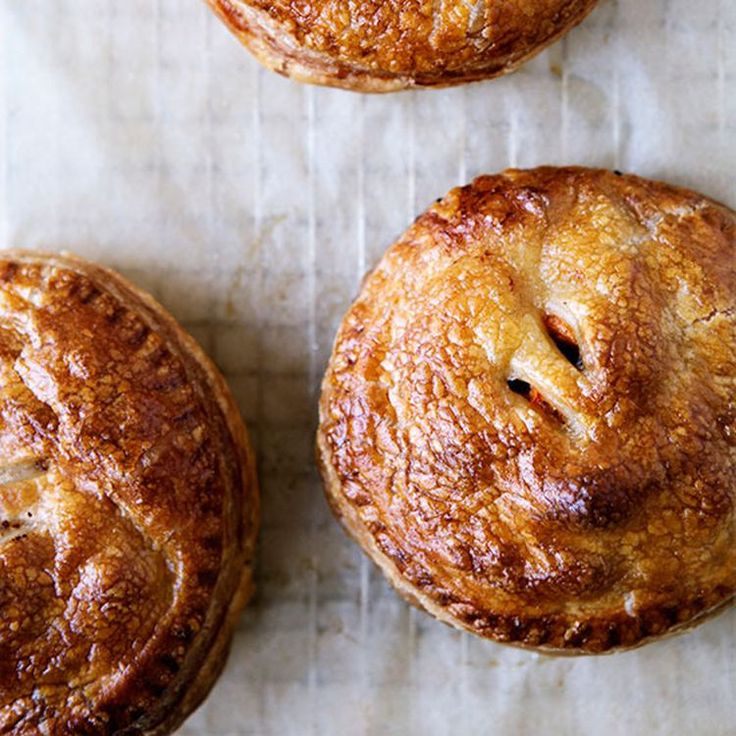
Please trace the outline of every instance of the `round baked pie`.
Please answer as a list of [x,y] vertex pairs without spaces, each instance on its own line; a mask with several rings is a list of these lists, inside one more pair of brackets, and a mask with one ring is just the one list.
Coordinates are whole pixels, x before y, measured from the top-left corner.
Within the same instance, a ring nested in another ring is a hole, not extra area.
[[729,602],[736,587],[736,222],[733,211],[694,192],[608,171],[544,168],[482,177],[439,200],[392,246],[369,277],[341,325],[323,384],[318,446],[327,497],[337,516],[401,593],[439,619],[482,636],[523,646],[588,654],[630,647],[692,625]]
[[6,251],[0,255],[0,672],[0,732],[21,736],[43,734],[169,734],[204,698],[223,666],[234,624],[251,590],[251,571],[258,506],[254,462],[244,426],[222,377],[196,344],[153,299],[111,271],[73,257]]
[[208,3],[259,61],[275,71],[299,81],[332,86],[366,92],[385,92],[414,87],[445,86],[495,77],[511,71],[561,36],[585,17],[597,0],[441,0],[430,2],[411,0],[347,2],[343,0],[317,0],[310,2],[251,0],[207,0]]

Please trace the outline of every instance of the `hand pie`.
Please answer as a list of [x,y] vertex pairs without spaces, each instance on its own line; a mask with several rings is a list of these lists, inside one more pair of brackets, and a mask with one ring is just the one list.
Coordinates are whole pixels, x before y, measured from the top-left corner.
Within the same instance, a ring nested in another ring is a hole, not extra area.
[[258,501],[254,462],[243,425],[223,378],[195,343],[154,300],[115,273],[76,258],[10,251],[0,254],[0,726],[0,732],[21,736],[44,734],[168,734],[204,699],[223,665],[237,616],[249,595]]
[[543,168],[482,177],[437,201],[387,252],[342,322],[323,384],[318,445],[327,497],[337,516],[403,595],[441,620],[485,637],[528,647],[587,654],[630,647],[692,625],[730,601],[736,587],[736,220],[731,210],[696,193],[652,181],[596,170]]
[[585,17],[597,0],[440,0],[436,2],[366,0],[352,3],[341,0],[316,0],[310,3],[287,0],[206,0],[209,4],[261,63],[275,71],[299,81],[345,88],[365,92],[386,92],[412,87],[447,86],[499,76],[511,71],[561,36]]

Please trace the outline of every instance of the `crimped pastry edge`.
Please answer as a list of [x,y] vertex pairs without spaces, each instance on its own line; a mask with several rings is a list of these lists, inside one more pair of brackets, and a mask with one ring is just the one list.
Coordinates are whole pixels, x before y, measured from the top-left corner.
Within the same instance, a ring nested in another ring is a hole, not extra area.
[[[249,502],[242,505],[244,529],[250,532],[241,541],[244,559],[239,581],[233,592],[217,633],[213,637],[203,660],[190,673],[185,666],[157,705],[153,723],[146,723],[150,714],[116,732],[122,735],[163,736],[172,732],[187,719],[209,694],[227,661],[233,634],[241,613],[254,593],[254,559],[260,521],[260,499],[255,456],[247,429],[224,377],[197,342],[153,296],[134,284],[117,271],[66,251],[58,253],[15,248],[0,249],[0,258],[55,266],[73,271],[118,290],[123,297],[128,292],[149,313],[141,315],[166,336],[168,344],[185,358],[191,360],[200,371],[223,416],[229,434],[238,453],[242,470],[242,487],[249,490]],[[200,636],[210,633],[210,627],[204,626]],[[187,684],[186,675],[194,675]],[[171,700],[166,702],[167,692]]]
[[[543,645],[527,643],[523,640],[507,641],[495,637],[493,632],[480,632],[460,619],[453,616],[443,607],[406,581],[396,565],[378,546],[373,537],[360,522],[352,506],[340,502],[341,483],[332,463],[330,450],[322,432],[318,430],[316,445],[317,462],[322,478],[326,498],[331,511],[349,538],[356,543],[378,568],[395,591],[412,606],[427,613],[441,622],[455,629],[484,637],[501,645],[557,657],[611,655],[635,650],[647,644],[680,635],[694,629],[706,620],[714,617],[732,606],[736,596],[724,600],[698,614],[689,620],[671,628],[658,635],[643,636],[630,646],[618,646],[603,650],[592,650],[584,646],[576,647],[564,646],[564,640],[553,640]],[[523,620],[523,615],[518,615],[519,619]]]
[[378,94],[416,89],[445,88],[497,78],[513,72],[556,42],[582,22],[595,8],[598,0],[591,0],[587,9],[544,41],[509,62],[446,77],[426,75],[419,76],[382,74],[334,61],[324,54],[302,49],[292,43],[289,34],[269,17],[267,13],[248,7],[249,18],[242,18],[243,23],[236,23],[234,15],[242,16],[242,12],[230,6],[229,0],[204,0],[230,30],[261,64],[272,71],[298,82],[341,89],[361,93]]
[[[705,621],[732,607],[736,602],[736,590],[724,598],[713,595],[712,600],[694,615],[683,621],[668,625],[661,633],[642,632],[636,639],[627,644],[616,644],[602,648],[590,645],[590,641],[605,633],[609,625],[617,623],[614,612],[602,611],[602,618],[579,620],[572,616],[548,617],[549,623],[544,633],[549,635],[544,644],[534,643],[522,636],[515,640],[504,639],[504,629],[496,630],[486,627],[481,631],[452,614],[447,608],[436,602],[406,579],[392,559],[382,551],[357,514],[356,509],[342,496],[342,484],[332,461],[332,453],[323,430],[327,419],[327,408],[331,391],[329,363],[321,385],[319,408],[319,423],[316,435],[316,455],[326,497],[332,512],[350,538],[355,541],[379,568],[395,590],[409,603],[458,630],[466,631],[501,644],[554,656],[576,656],[612,654],[635,650],[646,644],[680,635],[695,628]],[[691,188],[658,179],[646,178],[634,174],[593,167],[571,166],[540,166],[527,169],[509,168],[487,176],[502,177],[533,172],[546,173],[553,171],[584,174],[609,173],[670,190],[707,202],[715,207],[732,211],[728,206]],[[635,616],[628,617],[628,622],[635,621],[645,629],[649,618],[665,618],[671,609],[660,604],[640,608]],[[588,627],[590,634],[581,646],[571,645],[563,636],[566,628],[573,623],[583,623]],[[520,612],[506,619],[514,619],[523,625],[533,619]],[[358,300],[372,271],[368,271],[365,275],[354,301]],[[330,352],[332,356],[340,336],[339,327]],[[478,617],[493,615],[490,611],[477,610]],[[403,232],[389,246],[387,251],[404,236]],[[465,187],[454,187],[446,196]],[[479,175],[469,186],[487,175]],[[535,623],[539,634],[538,618],[534,617]],[[431,207],[419,216],[427,213]]]

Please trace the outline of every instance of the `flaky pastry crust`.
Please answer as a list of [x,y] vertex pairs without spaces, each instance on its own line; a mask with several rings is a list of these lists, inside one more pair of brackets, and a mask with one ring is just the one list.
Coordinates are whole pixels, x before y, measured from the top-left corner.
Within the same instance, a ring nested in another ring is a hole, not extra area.
[[568,31],[591,11],[598,0],[443,0],[428,2],[413,0],[369,0],[352,4],[341,0],[317,0],[311,3],[292,0],[206,0],[209,4],[247,48],[268,68],[299,81],[367,92],[387,92],[413,87],[447,86],[500,76],[511,71]]
[[177,727],[207,693],[222,668],[238,614],[250,594],[258,508],[254,460],[243,423],[222,376],[194,342],[159,304],[116,273],[74,257],[7,251],[0,254],[0,602],[0,732],[17,736],[83,734],[167,734]]
[[598,170],[543,168],[482,177],[439,200],[387,251],[342,322],[323,384],[317,445],[327,496],[336,515],[403,594],[442,620],[479,635],[522,646],[574,653],[595,653],[628,648],[692,625],[732,600],[736,587],[735,500],[736,490],[736,218],[731,210],[698,194],[660,183]]

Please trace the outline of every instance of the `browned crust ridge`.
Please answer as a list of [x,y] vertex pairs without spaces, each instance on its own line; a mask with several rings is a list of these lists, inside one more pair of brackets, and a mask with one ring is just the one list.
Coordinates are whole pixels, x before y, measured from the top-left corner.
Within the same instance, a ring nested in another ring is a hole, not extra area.
[[735,501],[736,491],[736,220],[731,210],[697,193],[665,184],[603,170],[549,167],[482,177],[439,200],[386,252],[342,322],[323,383],[317,449],[327,496],[336,515],[400,592],[438,618],[457,627],[498,641],[555,652],[597,653],[626,649],[689,627],[731,602],[736,588]]
[[0,542],[0,734],[163,734],[171,732],[201,702],[220,672],[239,613],[252,591],[253,559],[259,512],[255,462],[244,425],[223,377],[196,343],[154,299],[114,272],[73,256],[4,251],[0,256]]
[[208,4],[239,39],[264,66],[297,81],[373,93],[425,87],[443,87],[497,77],[510,72],[555,41],[584,19],[596,4],[596,0],[481,0],[477,3],[462,3],[452,0],[430,3],[402,0],[387,3],[379,0],[350,5],[340,0],[323,0],[309,4],[294,0],[267,2],[263,0],[206,0]]

